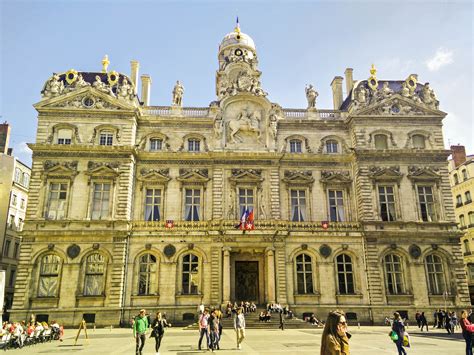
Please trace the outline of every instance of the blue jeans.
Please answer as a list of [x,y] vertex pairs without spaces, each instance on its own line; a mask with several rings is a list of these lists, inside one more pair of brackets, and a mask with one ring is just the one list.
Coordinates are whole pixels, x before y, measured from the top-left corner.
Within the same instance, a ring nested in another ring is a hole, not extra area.
[[400,355],[405,355],[407,354],[404,348],[403,347],[403,338],[401,335],[398,340],[395,342],[397,347],[398,353]]
[[472,333],[466,332],[468,331],[463,331],[462,335],[465,340],[466,344],[466,355],[473,355],[472,346]]
[[206,336],[206,340],[207,348],[209,348],[209,336],[208,329],[206,328],[201,328],[200,331],[200,336],[199,340],[198,345],[199,350],[201,350],[201,345],[204,334]]

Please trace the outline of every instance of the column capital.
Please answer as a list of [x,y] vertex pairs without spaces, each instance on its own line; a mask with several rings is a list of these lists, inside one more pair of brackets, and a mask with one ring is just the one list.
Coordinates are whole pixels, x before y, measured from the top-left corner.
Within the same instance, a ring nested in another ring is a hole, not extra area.
[[265,252],[269,255],[273,255],[275,250],[275,248],[273,247],[267,247],[265,250]]
[[222,252],[223,250],[225,254],[227,254],[231,252],[232,248],[228,246],[224,246],[223,248],[222,246]]

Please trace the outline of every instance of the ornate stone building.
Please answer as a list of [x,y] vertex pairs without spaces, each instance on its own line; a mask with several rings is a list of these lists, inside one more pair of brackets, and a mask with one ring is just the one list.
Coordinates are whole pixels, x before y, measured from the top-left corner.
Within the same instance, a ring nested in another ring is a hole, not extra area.
[[[34,106],[38,112],[37,142],[29,145],[34,152],[30,194],[12,312],[17,320],[33,313],[60,319],[67,324],[78,323],[85,313],[98,324],[109,325],[128,320],[139,308],[160,309],[175,320],[192,318],[200,301],[212,305],[243,300],[288,304],[298,313],[316,311],[320,314],[341,307],[362,322],[379,321],[395,310],[413,313],[416,309],[430,310],[444,305],[444,293],[449,307],[463,307],[470,302],[455,220],[446,159],[450,152],[443,149],[442,121],[446,114],[438,109],[438,102],[428,83],[420,85],[415,74],[398,81],[378,80],[374,67],[368,80],[353,81],[351,68],[345,71],[348,96],[343,99],[343,77],[336,76],[332,83],[334,109],[317,109],[317,93],[312,86],[306,87],[308,109],[288,109],[270,101],[261,84],[257,52],[253,40],[237,28],[220,43],[216,79],[216,99],[207,107],[182,107],[184,88],[178,81],[173,92],[173,106],[149,106],[151,78],[142,74],[141,102],[137,97],[138,62],[132,62],[131,76],[107,71],[107,58],[102,73],[69,71],[49,78],[42,91],[43,99]],[[255,230],[243,231],[235,227],[244,210],[254,211]]]

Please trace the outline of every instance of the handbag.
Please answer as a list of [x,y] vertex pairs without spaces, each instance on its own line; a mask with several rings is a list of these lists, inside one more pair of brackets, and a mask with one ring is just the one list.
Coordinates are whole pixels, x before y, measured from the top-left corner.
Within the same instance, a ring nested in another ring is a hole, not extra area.
[[394,331],[392,330],[389,334],[390,337],[393,342],[394,340],[394,342],[398,340],[399,338],[398,334]]
[[410,347],[410,338],[408,333],[406,331],[403,336],[403,346],[406,347]]

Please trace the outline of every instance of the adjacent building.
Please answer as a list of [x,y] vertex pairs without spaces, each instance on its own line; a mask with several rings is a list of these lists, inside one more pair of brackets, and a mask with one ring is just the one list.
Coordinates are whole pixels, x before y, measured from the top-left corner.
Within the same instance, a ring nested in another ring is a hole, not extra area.
[[474,205],[472,202],[472,194],[474,194],[474,155],[466,155],[465,147],[460,145],[451,146],[452,158],[449,162],[450,177],[455,208],[455,213],[459,228],[464,233],[461,238],[461,243],[463,247],[464,262],[466,266],[471,303],[474,304],[474,210]]
[[238,28],[224,37],[217,52],[216,98],[202,107],[184,107],[184,86],[177,81],[170,106],[150,105],[151,77],[142,74],[139,97],[139,62],[132,61],[130,76],[107,69],[108,59],[104,58],[102,72],[80,72],[72,70],[55,74],[43,85],[41,101],[36,104],[38,123],[36,142],[29,145],[33,152],[31,187],[12,312],[15,319],[24,319],[34,312],[38,319],[56,318],[67,324],[78,324],[83,317],[101,326],[127,322],[141,308],[164,310],[170,320],[193,320],[197,304],[219,305],[231,301],[249,300],[261,304],[276,302],[289,305],[297,314],[343,308],[354,321],[380,322],[395,310],[413,316],[417,309],[428,311],[445,306],[458,309],[469,304],[469,295],[450,188],[447,159],[450,151],[444,149],[442,123],[446,113],[439,110],[439,103],[428,83],[421,84],[414,73],[400,80],[379,79],[373,66],[367,79],[355,80],[351,69],[332,80],[333,108],[321,109],[317,102],[318,94],[313,86],[301,90],[309,102],[306,108],[284,108],[272,101],[262,86],[256,47],[252,39]]
[[28,191],[31,172],[30,168],[12,155],[12,150],[8,148],[8,144],[10,132],[10,127],[6,122],[0,125],[0,147],[2,150],[0,153],[0,235],[2,250],[0,257],[0,269],[6,271],[5,296],[4,299],[4,309],[10,309],[12,304],[14,287],[19,259],[19,255],[21,238],[19,234],[22,230],[25,218],[28,198]]

